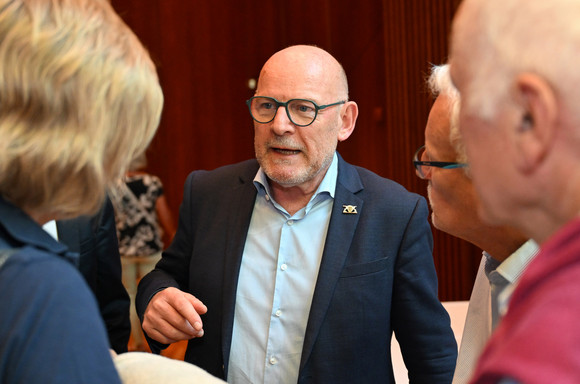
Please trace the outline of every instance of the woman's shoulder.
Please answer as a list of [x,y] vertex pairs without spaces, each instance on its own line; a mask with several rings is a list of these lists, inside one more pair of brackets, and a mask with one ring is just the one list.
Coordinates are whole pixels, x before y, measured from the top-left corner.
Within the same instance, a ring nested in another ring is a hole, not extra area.
[[25,291],[29,294],[44,298],[44,300],[50,300],[55,293],[70,300],[76,297],[81,300],[91,299],[90,290],[79,271],[72,262],[64,257],[32,247],[27,246],[16,250],[0,269],[0,286],[7,285],[20,292]]

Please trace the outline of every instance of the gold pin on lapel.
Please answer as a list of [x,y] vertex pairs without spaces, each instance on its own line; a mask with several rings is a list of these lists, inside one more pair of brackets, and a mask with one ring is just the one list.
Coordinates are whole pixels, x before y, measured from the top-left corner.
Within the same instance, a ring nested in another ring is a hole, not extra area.
[[343,205],[343,214],[357,214],[356,206],[350,205]]

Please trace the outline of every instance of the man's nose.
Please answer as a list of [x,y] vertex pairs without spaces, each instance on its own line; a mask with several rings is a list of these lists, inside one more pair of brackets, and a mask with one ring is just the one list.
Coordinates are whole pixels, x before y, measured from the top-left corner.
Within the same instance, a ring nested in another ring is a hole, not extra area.
[[288,132],[295,132],[296,126],[292,122],[288,116],[286,108],[283,106],[279,106],[276,114],[274,118],[270,124],[273,131],[278,135],[282,135]]

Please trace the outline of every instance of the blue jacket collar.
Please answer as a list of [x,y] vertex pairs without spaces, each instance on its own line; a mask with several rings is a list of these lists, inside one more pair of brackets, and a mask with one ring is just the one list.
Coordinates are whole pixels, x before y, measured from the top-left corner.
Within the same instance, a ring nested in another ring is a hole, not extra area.
[[68,252],[68,248],[55,240],[36,222],[22,210],[0,196],[0,236],[3,232],[6,234],[0,237],[0,247],[5,248],[18,248],[26,246],[31,246],[38,249],[64,257],[76,265],[78,262],[78,254]]

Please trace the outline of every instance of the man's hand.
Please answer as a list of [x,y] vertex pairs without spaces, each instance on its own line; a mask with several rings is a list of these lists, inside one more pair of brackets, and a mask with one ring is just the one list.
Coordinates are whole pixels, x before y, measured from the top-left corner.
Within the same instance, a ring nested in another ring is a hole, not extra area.
[[199,300],[192,295],[184,292],[176,288],[171,287],[163,290],[154,295],[148,305],[144,314],[143,325],[143,329],[149,337],[164,344],[170,344],[178,341],[191,339],[197,337],[202,337],[204,333],[203,329],[203,325],[200,315],[207,313],[207,307]]

